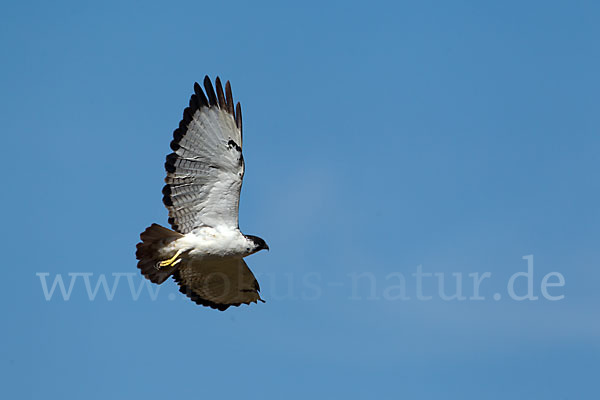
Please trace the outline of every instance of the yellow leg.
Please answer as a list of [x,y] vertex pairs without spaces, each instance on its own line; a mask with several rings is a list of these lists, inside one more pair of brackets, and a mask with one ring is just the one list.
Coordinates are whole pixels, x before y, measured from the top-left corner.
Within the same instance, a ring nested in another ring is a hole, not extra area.
[[161,267],[174,266],[179,263],[182,260],[177,258],[182,254],[183,250],[179,249],[173,257],[167,260],[159,262],[158,262],[156,266],[159,270]]

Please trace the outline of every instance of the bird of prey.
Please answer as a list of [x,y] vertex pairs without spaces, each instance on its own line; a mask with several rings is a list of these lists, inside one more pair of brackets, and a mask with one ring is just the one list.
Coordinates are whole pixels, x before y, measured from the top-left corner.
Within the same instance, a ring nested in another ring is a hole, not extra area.
[[166,184],[163,189],[163,201],[169,212],[170,229],[154,223],[140,234],[141,242],[137,244],[136,256],[141,273],[153,283],[160,284],[172,276],[182,292],[197,304],[224,311],[227,307],[260,302],[259,285],[243,258],[270,247],[258,236],[245,235],[240,232],[238,221],[239,200],[245,166],[242,154],[242,119],[240,102],[235,108],[230,83],[226,83],[224,92],[220,79],[216,78],[214,88],[208,75],[203,81],[205,93],[197,82],[188,107],[184,109],[183,118],[174,133],[170,146],[173,152],[166,157]]

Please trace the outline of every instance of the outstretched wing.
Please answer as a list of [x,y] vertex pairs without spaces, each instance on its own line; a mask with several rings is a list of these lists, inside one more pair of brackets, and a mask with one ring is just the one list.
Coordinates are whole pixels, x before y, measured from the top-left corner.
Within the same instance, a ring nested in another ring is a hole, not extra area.
[[223,311],[231,306],[235,306],[263,301],[258,293],[260,289],[259,284],[243,259],[233,259],[218,259],[193,263],[182,263],[181,267],[173,274],[174,278],[180,287],[180,291],[188,296],[191,300],[200,305],[206,306]]
[[239,197],[244,173],[244,162],[242,154],[242,130],[241,107],[239,102],[235,110],[230,84],[227,81],[224,94],[220,79],[216,78],[216,94],[208,75],[204,80],[205,94],[196,82],[188,107],[183,111],[183,118],[173,135],[171,146],[173,153],[168,155],[165,165],[167,173],[163,190],[163,201],[169,211],[169,222],[175,231],[185,234],[198,227],[223,225],[233,228],[238,228]]

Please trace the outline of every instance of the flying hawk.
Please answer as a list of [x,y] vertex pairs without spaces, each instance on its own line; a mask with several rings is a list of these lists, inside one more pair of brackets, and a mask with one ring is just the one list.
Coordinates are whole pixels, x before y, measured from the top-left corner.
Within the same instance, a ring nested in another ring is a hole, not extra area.
[[215,79],[216,93],[209,77],[204,78],[204,92],[198,83],[194,83],[194,93],[183,113],[183,118],[173,135],[170,146],[173,152],[166,157],[165,169],[167,173],[163,190],[163,201],[169,212],[169,220],[172,230],[153,223],[140,236],[142,241],[137,244],[136,256],[141,273],[153,283],[161,284],[171,275],[179,286],[181,291],[197,304],[224,311],[229,307],[261,301],[258,282],[244,260],[246,256],[269,248],[262,238],[240,233],[238,221],[239,200],[244,172],[244,160],[242,154],[242,119],[240,102],[235,108],[230,83],[226,83],[224,92],[219,76]]

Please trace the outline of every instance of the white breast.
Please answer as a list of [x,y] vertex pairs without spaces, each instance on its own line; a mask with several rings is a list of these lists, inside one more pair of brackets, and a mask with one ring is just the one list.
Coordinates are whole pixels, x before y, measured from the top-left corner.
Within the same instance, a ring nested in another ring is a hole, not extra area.
[[244,257],[250,254],[254,246],[252,242],[245,238],[238,228],[233,230],[229,228],[221,227],[214,228],[210,227],[203,227],[197,229],[174,242],[175,250],[183,249],[188,250],[191,257],[205,258],[210,257]]

